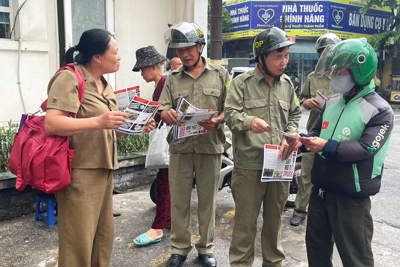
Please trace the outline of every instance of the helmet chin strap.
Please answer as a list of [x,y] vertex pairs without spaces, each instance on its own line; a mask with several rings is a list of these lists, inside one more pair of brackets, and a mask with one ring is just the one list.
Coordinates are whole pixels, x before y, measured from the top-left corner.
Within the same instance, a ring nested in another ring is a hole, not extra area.
[[265,75],[267,75],[271,77],[276,81],[279,81],[281,76],[281,75],[276,76],[272,75],[270,71],[268,69],[265,63],[265,61],[263,57],[265,56],[261,55],[259,57],[258,55],[257,61],[261,66],[261,68]]

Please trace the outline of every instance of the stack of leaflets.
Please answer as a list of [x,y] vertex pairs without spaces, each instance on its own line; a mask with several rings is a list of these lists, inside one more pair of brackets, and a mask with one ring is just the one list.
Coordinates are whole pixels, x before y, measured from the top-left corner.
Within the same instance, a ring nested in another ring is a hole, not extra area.
[[126,109],[130,103],[133,98],[133,97],[137,96],[140,97],[140,87],[138,86],[135,86],[131,87],[114,91],[117,101],[119,110],[122,111]]
[[207,109],[201,109],[194,106],[184,98],[182,96],[178,101],[177,106],[178,118],[178,122],[173,128],[173,134],[175,139],[179,139],[187,137],[206,133],[208,131],[197,123],[201,121],[208,120],[209,118],[217,113],[216,111]]
[[264,147],[264,155],[261,182],[282,181],[291,181],[293,177],[295,170],[297,151],[293,151],[286,160],[280,160],[280,146],[267,144]]
[[145,126],[155,115],[157,111],[160,106],[160,102],[152,101],[138,97],[139,96],[134,96],[126,107],[122,106],[121,107],[119,102],[118,105],[119,109],[127,113],[128,113],[128,117],[125,121],[120,127],[116,129],[116,131],[127,134],[134,135],[138,135],[142,134],[142,130]]

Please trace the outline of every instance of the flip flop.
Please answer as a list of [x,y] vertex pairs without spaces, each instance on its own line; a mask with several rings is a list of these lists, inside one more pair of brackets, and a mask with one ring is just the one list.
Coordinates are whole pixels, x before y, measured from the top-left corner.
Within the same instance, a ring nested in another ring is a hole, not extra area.
[[154,239],[152,239],[146,234],[148,233],[143,233],[136,237],[132,242],[135,246],[140,247],[147,246],[153,244],[159,243],[161,241],[162,237],[162,236],[158,238]]

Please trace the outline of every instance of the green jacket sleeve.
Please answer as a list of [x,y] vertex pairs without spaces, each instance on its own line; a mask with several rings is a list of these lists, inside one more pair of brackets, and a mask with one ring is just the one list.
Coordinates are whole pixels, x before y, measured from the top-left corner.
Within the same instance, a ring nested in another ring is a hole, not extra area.
[[231,84],[230,88],[227,94],[225,105],[225,117],[226,123],[232,132],[246,131],[250,129],[251,120],[255,118],[254,116],[248,116],[243,110],[244,101],[243,100],[243,86],[246,86],[241,79],[234,79]]

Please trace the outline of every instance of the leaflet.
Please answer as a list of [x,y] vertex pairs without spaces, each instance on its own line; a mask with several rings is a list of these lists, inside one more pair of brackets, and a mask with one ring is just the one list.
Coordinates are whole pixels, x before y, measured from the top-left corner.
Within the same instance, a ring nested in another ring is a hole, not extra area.
[[140,87],[138,86],[134,86],[132,87],[131,87],[114,91],[116,98],[119,110],[122,111],[126,109],[130,103],[133,97],[137,96],[140,97]]
[[281,130],[279,128],[273,127],[272,129],[278,132],[284,136],[289,138],[298,139],[300,136],[296,133],[288,133]]
[[197,123],[208,119],[216,113],[216,111],[205,109],[201,109],[194,106],[184,98],[182,96],[178,101],[177,106],[178,118],[178,122],[173,128],[174,138],[179,139],[187,137],[206,133],[208,131]]
[[160,102],[152,101],[138,97],[139,96],[134,96],[128,105],[123,111],[127,113],[129,117],[125,121],[120,127],[116,129],[116,131],[132,135],[138,135],[142,134],[142,130],[147,123],[154,117],[159,107],[160,107]]
[[281,160],[279,154],[280,146],[267,144],[264,147],[264,155],[261,182],[282,181],[291,181],[293,177],[295,170],[297,151],[293,151],[289,157],[285,160]]
[[326,100],[329,99],[318,90],[317,91],[315,96],[315,100],[316,99],[318,103],[320,108],[322,109],[325,106]]

